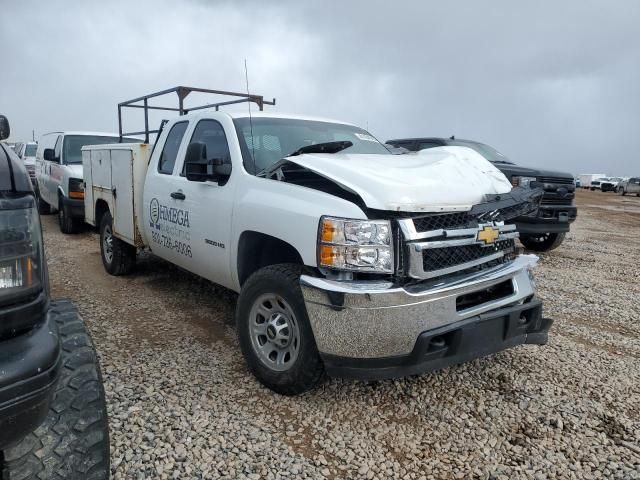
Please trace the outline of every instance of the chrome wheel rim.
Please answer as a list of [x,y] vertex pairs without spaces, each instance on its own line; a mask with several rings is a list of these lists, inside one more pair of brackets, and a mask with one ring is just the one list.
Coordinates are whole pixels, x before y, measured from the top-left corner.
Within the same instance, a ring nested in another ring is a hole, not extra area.
[[106,225],[104,229],[103,234],[103,238],[102,242],[103,246],[103,254],[105,259],[107,263],[111,264],[113,259],[113,237],[110,225]]
[[300,339],[298,323],[292,308],[282,297],[274,294],[263,294],[256,299],[250,311],[249,324],[251,343],[254,351],[263,364],[274,371],[285,371],[291,368],[297,359],[300,347]]

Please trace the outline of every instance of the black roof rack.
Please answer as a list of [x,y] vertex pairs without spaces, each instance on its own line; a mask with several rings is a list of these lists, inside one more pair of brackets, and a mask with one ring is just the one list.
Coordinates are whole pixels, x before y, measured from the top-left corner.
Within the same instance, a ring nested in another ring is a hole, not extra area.
[[[265,100],[263,96],[259,95],[191,87],[178,86],[142,96],[118,104],[118,116],[120,141],[122,141],[122,137],[128,135],[145,135],[145,143],[149,143],[149,134],[158,133],[160,130],[149,130],[149,121],[148,114],[149,110],[159,110],[174,111],[179,113],[179,115],[184,115],[192,111],[210,108],[215,108],[217,112],[221,106],[223,106],[248,102],[252,102],[256,104],[261,112],[265,105],[276,105],[275,97],[272,101]],[[123,132],[122,117],[122,107],[133,108],[140,108],[144,109],[144,119],[145,127],[144,131],[132,132]],[[236,97],[236,99],[185,108],[184,105],[184,99],[192,92],[205,93],[209,94]],[[178,99],[178,108],[149,105],[149,99],[176,92]]]

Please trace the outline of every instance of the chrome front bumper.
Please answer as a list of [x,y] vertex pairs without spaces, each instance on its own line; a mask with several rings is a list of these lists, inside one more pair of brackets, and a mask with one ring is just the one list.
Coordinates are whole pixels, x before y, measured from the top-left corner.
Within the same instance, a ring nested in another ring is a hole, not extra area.
[[[321,354],[341,357],[367,359],[410,355],[419,336],[424,332],[460,322],[503,307],[522,303],[535,294],[535,288],[530,270],[537,263],[538,257],[531,255],[521,255],[511,262],[473,275],[426,286],[424,282],[405,287],[393,286],[390,282],[374,281],[335,281],[303,275],[300,280],[307,311],[318,349]],[[481,294],[489,288],[510,281],[513,287],[510,294],[463,309],[458,308],[457,301],[459,297],[477,292]]]

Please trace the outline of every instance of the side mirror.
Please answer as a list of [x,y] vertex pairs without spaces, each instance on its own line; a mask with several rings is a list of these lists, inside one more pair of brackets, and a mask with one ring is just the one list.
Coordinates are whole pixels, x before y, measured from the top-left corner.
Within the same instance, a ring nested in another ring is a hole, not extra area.
[[211,159],[207,159],[206,144],[202,142],[193,142],[188,145],[185,157],[185,175],[188,181],[194,181],[203,182],[207,180],[218,181],[222,180],[231,175],[231,164],[219,158]]
[[9,122],[6,116],[0,115],[0,140],[4,140],[10,136],[10,127]]
[[50,148],[48,148],[44,150],[43,155],[43,159],[48,161],[57,162],[58,160],[56,159],[54,149]]

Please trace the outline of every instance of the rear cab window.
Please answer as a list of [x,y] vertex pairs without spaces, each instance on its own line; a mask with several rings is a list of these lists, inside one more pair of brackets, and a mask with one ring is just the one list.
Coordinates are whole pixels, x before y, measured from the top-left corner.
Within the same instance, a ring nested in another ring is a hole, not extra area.
[[172,175],[178,152],[188,125],[188,121],[182,121],[174,124],[171,128],[167,136],[161,153],[159,159],[157,169],[158,173]]

